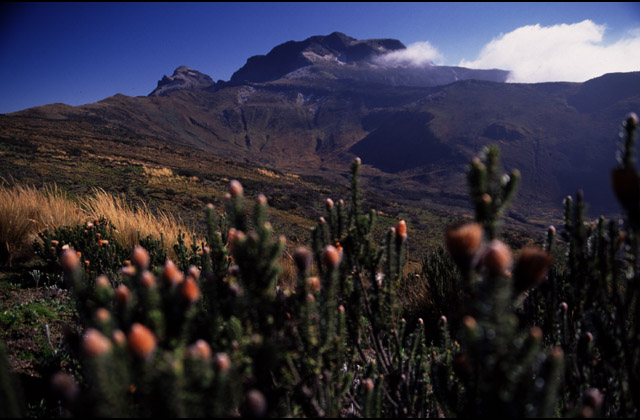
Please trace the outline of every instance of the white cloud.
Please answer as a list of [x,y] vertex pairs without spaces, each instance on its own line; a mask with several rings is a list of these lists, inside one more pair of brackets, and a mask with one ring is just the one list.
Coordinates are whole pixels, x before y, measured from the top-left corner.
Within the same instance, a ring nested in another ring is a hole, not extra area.
[[603,37],[606,29],[604,25],[598,25],[589,20],[574,24],[565,24],[543,27],[538,24],[521,27],[511,32],[502,35],[488,43],[482,50],[475,61],[462,60],[460,66],[471,68],[497,68],[511,71],[510,81],[529,83],[552,81],[563,81],[580,82],[612,72],[640,71],[640,30],[630,31],[627,36],[613,43],[603,44]]
[[426,65],[430,65],[441,62],[443,58],[442,54],[433,46],[429,42],[425,41],[423,42],[418,42],[408,45],[406,49],[393,51],[379,56],[374,59],[377,64],[394,67],[421,67]]

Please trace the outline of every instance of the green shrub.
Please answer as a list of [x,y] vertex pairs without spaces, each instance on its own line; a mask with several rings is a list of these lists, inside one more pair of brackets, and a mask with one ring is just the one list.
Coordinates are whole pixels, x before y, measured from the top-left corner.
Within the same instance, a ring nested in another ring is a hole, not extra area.
[[[376,237],[377,211],[363,211],[358,178],[361,163],[357,158],[351,166],[351,197],[348,203],[326,199],[326,213],[312,231],[310,248],[300,247],[293,254],[298,276],[293,290],[280,289],[277,283],[285,240],[276,234],[268,220],[267,199],[261,195],[249,204],[238,181],[230,182],[226,217],[219,218],[211,204],[205,212],[206,238],[187,247],[181,233],[175,246],[176,262],[168,261],[160,242],[149,240],[131,250],[96,247],[95,234],[84,226],[54,232],[59,244],[52,245],[53,234],[45,233],[41,256],[51,262],[59,255],[66,282],[75,295],[84,333],[68,342],[80,359],[81,372],[74,378],[62,372],[54,383],[62,404],[72,415],[109,416],[246,416],[347,417],[506,416],[511,417],[598,416],[635,417],[640,403],[640,177],[635,166],[634,137],[638,117],[627,117],[619,165],[612,173],[614,190],[625,211],[625,221],[587,220],[582,194],[565,199],[565,222],[561,232],[550,226],[544,248],[527,246],[514,252],[500,238],[500,219],[516,191],[519,173],[501,174],[498,148],[490,147],[470,163],[468,181],[476,220],[447,227],[444,248],[426,254],[420,273],[405,273],[406,246],[410,237],[404,220],[389,228],[383,237]],[[106,220],[93,225],[104,236],[111,234]],[[428,296],[411,290],[416,281],[421,281]],[[75,247],[62,251],[61,243]]]

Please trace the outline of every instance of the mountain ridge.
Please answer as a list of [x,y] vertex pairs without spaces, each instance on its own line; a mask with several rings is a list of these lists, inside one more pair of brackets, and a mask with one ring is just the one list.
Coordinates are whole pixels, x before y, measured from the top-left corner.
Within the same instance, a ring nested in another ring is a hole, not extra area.
[[507,80],[509,72],[492,68],[487,70],[426,64],[419,66],[400,66],[384,65],[373,59],[388,53],[406,50],[406,46],[399,40],[387,38],[359,40],[339,32],[324,36],[313,36],[301,41],[288,41],[278,45],[265,55],[256,55],[248,58],[246,63],[232,75],[229,81],[214,82],[210,77],[185,66],[179,66],[171,77],[165,76],[158,82],[158,86],[149,96],[165,95],[175,90],[216,90],[225,87],[254,83],[266,83],[284,79],[348,79],[401,86],[413,86],[428,87],[446,84],[465,79],[477,79],[503,82]]
[[[606,175],[615,162],[615,137],[625,113],[640,108],[640,72],[605,75],[583,83],[563,83],[520,84],[470,78],[434,85],[413,85],[407,74],[398,69],[397,77],[408,77],[401,82],[390,80],[390,72],[363,61],[357,64],[336,64],[331,60],[321,60],[288,73],[276,80],[257,82],[217,82],[195,70],[182,66],[157,86],[160,91],[146,97],[113,96],[96,103],[76,107],[54,104],[0,116],[0,145],[17,143],[10,133],[19,129],[26,136],[41,137],[40,121],[46,121],[51,136],[96,139],[96,132],[118,133],[153,144],[167,144],[187,150],[201,150],[226,159],[323,179],[330,183],[344,181],[350,161],[357,155],[363,160],[363,185],[395,200],[413,200],[418,205],[442,209],[468,208],[465,174],[467,162],[489,144],[499,144],[505,167],[520,169],[523,175],[522,188],[511,215],[523,220],[548,220],[559,215],[562,198],[584,188],[586,200],[593,200],[592,210],[611,213],[617,210]],[[359,41],[340,33],[333,41],[339,46]],[[302,45],[287,46],[300,52],[318,40]],[[605,101],[597,101],[603,92],[612,92]],[[75,124],[84,121],[80,132]]]

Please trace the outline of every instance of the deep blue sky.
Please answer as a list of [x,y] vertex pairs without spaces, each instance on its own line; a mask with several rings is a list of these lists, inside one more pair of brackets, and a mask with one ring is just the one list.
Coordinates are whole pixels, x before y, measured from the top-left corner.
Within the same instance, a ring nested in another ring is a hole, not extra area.
[[[94,102],[119,93],[132,96],[145,96],[154,89],[159,79],[181,65],[186,65],[218,79],[226,80],[253,55],[268,53],[275,46],[289,40],[302,40],[314,35],[326,35],[336,30],[358,39],[377,38],[396,38],[406,45],[427,41],[440,53],[439,64],[458,65],[464,60],[471,62],[478,59],[483,47],[494,39],[524,26],[538,24],[544,27],[563,24],[576,24],[588,19],[607,28],[602,43],[612,43],[631,34],[640,39],[640,6],[636,3],[9,3],[0,5],[0,113],[12,112],[34,106],[57,102],[78,105]],[[501,62],[478,60],[479,64]]]

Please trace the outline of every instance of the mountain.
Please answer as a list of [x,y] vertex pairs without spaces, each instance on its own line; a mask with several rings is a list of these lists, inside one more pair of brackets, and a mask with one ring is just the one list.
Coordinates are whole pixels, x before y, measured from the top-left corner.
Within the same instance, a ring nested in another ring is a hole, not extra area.
[[230,82],[235,85],[250,82],[269,82],[284,78],[289,79],[350,79],[375,83],[382,83],[397,86],[435,86],[469,78],[505,82],[509,72],[498,70],[475,70],[456,67],[425,65],[419,66],[387,64],[379,58],[389,53],[401,52],[408,47],[396,39],[381,39],[357,40],[337,31],[327,36],[315,36],[299,42],[290,41],[275,47],[266,55],[260,55],[249,58],[246,64],[232,75]]
[[211,77],[185,66],[181,66],[176,69],[171,77],[165,76],[158,82],[158,86],[148,96],[164,96],[176,90],[196,90],[210,88],[215,84]]
[[[510,216],[523,222],[546,224],[562,215],[561,200],[582,188],[593,212],[615,213],[618,207],[610,191],[608,175],[615,162],[617,135],[622,118],[630,111],[640,109],[640,72],[610,74],[582,83],[554,83],[522,84],[504,83],[507,73],[499,70],[474,70],[430,65],[398,67],[382,65],[378,57],[407,48],[397,40],[358,40],[339,33],[280,44],[266,55],[253,57],[227,81],[214,82],[211,78],[187,67],[179,67],[170,78],[165,75],[148,98],[116,95],[96,103],[76,107],[54,104],[0,116],[0,151],[7,162],[15,146],[26,139],[41,139],[36,150],[49,150],[46,139],[85,139],[90,142],[113,142],[119,136],[142,147],[188,151],[193,156],[214,156],[253,167],[267,168],[319,180],[325,184],[345,184],[350,161],[357,155],[363,160],[362,182],[365,188],[397,202],[410,202],[412,206],[448,211],[469,211],[465,175],[467,163],[488,144],[499,144],[505,167],[521,169],[522,185]],[[0,176],[12,175],[6,172],[17,166],[6,165]],[[15,159],[29,159],[15,154]]]

